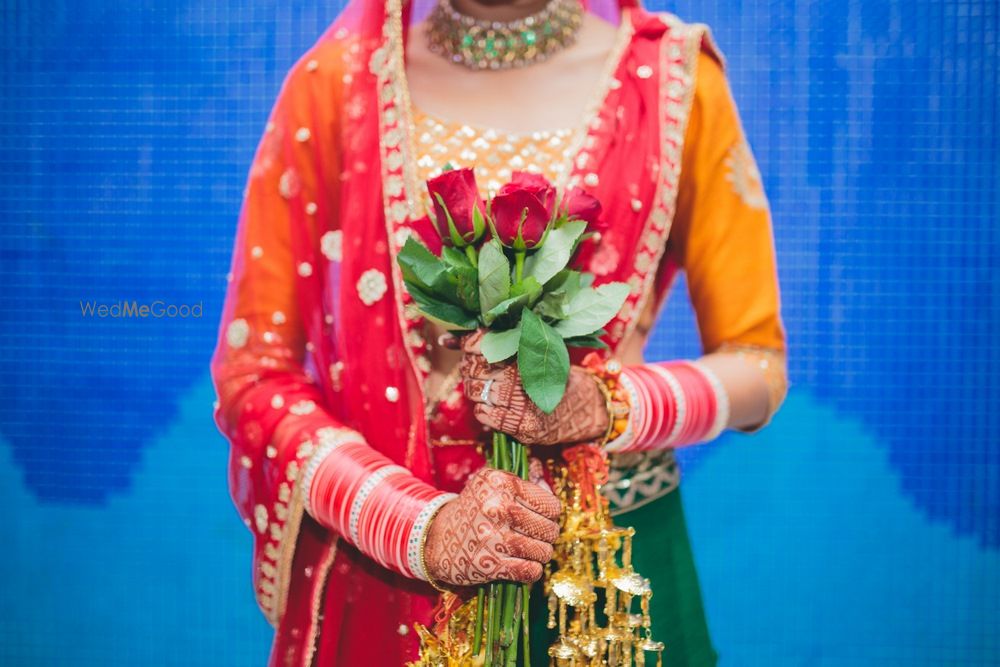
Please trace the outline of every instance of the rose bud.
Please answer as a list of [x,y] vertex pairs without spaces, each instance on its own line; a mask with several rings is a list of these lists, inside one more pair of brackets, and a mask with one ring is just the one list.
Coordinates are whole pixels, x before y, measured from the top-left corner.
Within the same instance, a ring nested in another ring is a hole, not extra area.
[[581,220],[587,222],[589,231],[599,231],[602,207],[597,199],[585,191],[579,188],[572,188],[565,193],[562,203],[562,209],[567,217]]
[[434,254],[440,256],[443,244],[442,238],[437,229],[433,221],[426,215],[411,221],[407,224],[413,231],[421,242]]
[[511,180],[500,188],[498,194],[502,195],[521,190],[529,192],[537,198],[543,205],[548,214],[550,219],[554,217],[557,192],[553,184],[540,174],[523,171],[513,171]]
[[484,233],[486,227],[485,216],[485,208],[477,187],[472,168],[463,168],[446,171],[427,182],[427,188],[433,202],[435,213],[435,223],[442,238],[451,240],[452,244],[458,247],[462,247],[476,243]]
[[513,190],[505,194],[498,194],[492,198],[491,211],[496,238],[504,245],[519,250],[533,249],[542,241],[550,222],[551,218],[543,203],[533,194],[525,190]]

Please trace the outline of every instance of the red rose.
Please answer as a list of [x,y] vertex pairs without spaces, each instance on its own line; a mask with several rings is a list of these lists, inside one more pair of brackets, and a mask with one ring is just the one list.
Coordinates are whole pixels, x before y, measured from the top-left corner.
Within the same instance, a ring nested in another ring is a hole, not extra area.
[[552,218],[543,203],[533,194],[526,190],[512,190],[504,194],[498,194],[492,198],[491,211],[495,232],[499,241],[505,245],[520,250],[531,249],[540,243]]
[[563,210],[568,217],[577,219],[587,222],[589,231],[601,231],[601,214],[602,208],[600,202],[594,197],[580,188],[573,188],[565,193],[562,203]]
[[440,256],[443,244],[441,235],[435,225],[428,216],[423,216],[418,219],[409,222],[408,226],[412,228],[419,240],[435,255]]
[[473,244],[480,238],[485,230],[485,208],[477,187],[474,174],[471,167],[446,171],[427,182],[427,188],[433,202],[435,213],[435,223],[442,238],[451,240],[454,245],[460,247]]
[[543,175],[531,172],[521,171],[513,171],[511,180],[500,188],[498,194],[503,195],[515,191],[525,191],[531,193],[542,203],[550,218],[554,218],[557,190]]

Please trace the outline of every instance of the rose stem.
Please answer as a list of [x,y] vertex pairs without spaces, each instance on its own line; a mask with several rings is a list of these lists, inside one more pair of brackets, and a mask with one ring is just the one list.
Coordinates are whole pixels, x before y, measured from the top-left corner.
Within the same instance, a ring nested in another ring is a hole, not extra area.
[[495,645],[494,620],[496,616],[496,605],[495,584],[491,582],[487,616],[487,627],[486,646],[485,665],[492,665],[493,656]]
[[[496,612],[497,595],[496,584],[492,582],[488,584],[489,589],[488,598],[488,612],[486,616],[486,651],[485,664],[489,665],[492,659],[495,638],[493,631]],[[498,468],[500,452],[500,433],[493,431],[493,441],[488,462],[491,467]],[[477,596],[477,619],[481,617],[484,605],[483,594],[486,584],[480,586]],[[482,624],[480,621],[477,625],[477,630],[482,632]]]
[[522,632],[524,659],[524,667],[530,667],[530,649],[529,626],[529,611],[530,589],[530,584],[522,584],[521,591],[523,597],[521,613],[522,613]]
[[515,251],[515,283],[521,283],[523,275],[523,270],[526,252],[524,251]]
[[485,587],[481,585],[477,590],[477,595],[476,618],[474,628],[474,633],[473,648],[472,652],[474,656],[478,656],[481,650],[482,645],[483,625],[484,617]]
[[[529,619],[530,584],[522,584],[520,592],[522,598],[521,615],[521,619],[524,659],[524,667],[530,667],[530,660]],[[518,443],[520,458],[521,477],[524,479],[529,479],[529,465],[528,448]]]
[[515,637],[513,635],[513,622],[515,602],[518,596],[513,595],[516,584],[510,583],[504,583],[503,613],[501,621],[504,635],[501,644],[505,649],[513,645],[516,647]]
[[517,636],[520,630],[521,608],[520,585],[511,584],[511,590],[512,596],[516,601],[514,605],[512,621],[510,628],[510,644],[507,649],[506,662],[507,667],[516,667],[518,649]]

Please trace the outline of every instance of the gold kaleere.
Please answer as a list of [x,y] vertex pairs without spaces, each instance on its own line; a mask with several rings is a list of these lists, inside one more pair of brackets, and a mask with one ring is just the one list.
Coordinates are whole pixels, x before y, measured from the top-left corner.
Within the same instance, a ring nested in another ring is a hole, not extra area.
[[560,536],[555,546],[555,556],[546,568],[545,585],[549,611],[548,628],[558,630],[558,639],[549,647],[550,664],[556,667],[645,666],[647,653],[656,653],[656,667],[662,667],[663,644],[652,637],[649,601],[652,595],[649,581],[632,567],[631,554],[634,529],[614,526],[607,508],[607,500],[600,495],[600,482],[606,478],[606,465],[601,455],[591,449],[579,465],[570,464],[569,468],[556,478],[556,492],[562,500],[564,509]]
[[[600,493],[600,486],[607,478],[606,457],[599,447],[580,444],[563,452],[568,465],[550,466],[556,494],[563,503],[560,535],[555,545],[554,556],[545,569],[544,588],[548,605],[548,629],[558,629],[558,637],[548,650],[550,667],[645,667],[648,653],[656,654],[656,667],[662,667],[663,644],[652,637],[649,603],[652,595],[649,581],[633,568],[631,555],[634,527],[615,527],[608,511],[607,501]],[[408,667],[479,667],[485,665],[484,652],[472,655],[476,605],[475,597],[463,603],[449,592],[444,597],[434,632],[418,623],[416,628],[421,640],[420,657]]]

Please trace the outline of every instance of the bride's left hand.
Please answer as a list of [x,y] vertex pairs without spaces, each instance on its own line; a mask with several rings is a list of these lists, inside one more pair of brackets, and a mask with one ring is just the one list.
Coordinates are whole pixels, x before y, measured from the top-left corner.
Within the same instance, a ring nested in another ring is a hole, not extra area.
[[577,366],[571,367],[565,396],[551,414],[545,414],[529,398],[524,390],[516,365],[510,361],[491,365],[480,352],[480,342],[485,332],[478,331],[463,337],[461,344],[464,353],[460,369],[466,397],[475,404],[474,413],[479,422],[490,428],[509,434],[523,444],[534,445],[549,445],[582,442],[599,438],[607,432],[609,415],[605,398],[590,373]]

